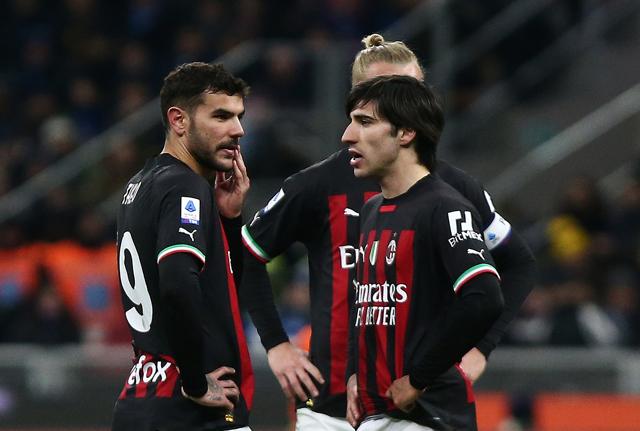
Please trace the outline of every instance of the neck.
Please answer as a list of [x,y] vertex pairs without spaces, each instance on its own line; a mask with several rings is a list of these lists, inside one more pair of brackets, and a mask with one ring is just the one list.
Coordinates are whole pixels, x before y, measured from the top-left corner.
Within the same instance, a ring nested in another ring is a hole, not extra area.
[[430,171],[423,165],[419,163],[416,154],[408,154],[409,157],[399,157],[390,168],[385,175],[380,178],[379,182],[383,196],[388,199],[393,198],[405,193],[417,182],[421,179],[430,174]]
[[196,173],[202,176],[206,176],[203,168],[194,158],[187,148],[186,140],[173,134],[169,133],[166,138],[161,154],[168,154],[183,162],[188,166]]

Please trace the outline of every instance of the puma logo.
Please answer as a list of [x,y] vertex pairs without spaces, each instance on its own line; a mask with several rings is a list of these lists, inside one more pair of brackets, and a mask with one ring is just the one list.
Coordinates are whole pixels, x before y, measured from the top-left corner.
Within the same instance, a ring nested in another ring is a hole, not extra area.
[[347,216],[355,217],[359,217],[359,213],[349,208],[345,208],[344,211],[344,215]]
[[468,249],[467,252],[469,254],[475,254],[479,256],[484,260],[485,260],[485,257],[483,255],[484,251],[485,251],[484,249],[479,252],[476,250],[472,249]]
[[193,230],[193,232],[190,232],[185,229],[181,227],[180,227],[178,232],[181,233],[183,233],[189,236],[193,242],[195,242],[194,235],[197,231],[198,230]]

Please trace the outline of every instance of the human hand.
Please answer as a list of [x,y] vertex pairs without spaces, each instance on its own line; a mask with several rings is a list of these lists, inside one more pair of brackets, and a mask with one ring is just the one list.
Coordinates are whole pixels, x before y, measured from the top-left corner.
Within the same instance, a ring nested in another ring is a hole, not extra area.
[[198,404],[208,407],[224,408],[228,410],[233,410],[234,404],[239,398],[239,390],[235,382],[229,379],[221,379],[223,376],[235,374],[235,369],[223,366],[205,375],[207,382],[207,391],[202,397],[194,397],[189,395],[182,389],[183,396]]
[[460,363],[460,367],[464,373],[465,373],[472,383],[475,383],[480,376],[484,373],[486,366],[487,362],[486,358],[482,352],[474,347],[468,352],[464,355]]
[[414,407],[417,399],[423,392],[423,390],[417,389],[411,385],[410,380],[408,375],[406,375],[393,381],[391,385],[384,395],[393,400],[394,405],[402,411],[407,412],[411,411]]
[[307,353],[295,347],[289,342],[284,342],[272,348],[267,352],[268,362],[270,367],[281,386],[285,395],[289,400],[293,400],[297,396],[301,401],[305,401],[309,398],[309,394],[315,398],[319,393],[311,377],[321,383],[325,383],[320,371],[308,360]]
[[214,188],[216,204],[221,215],[227,218],[235,218],[240,215],[250,186],[250,180],[239,148],[234,152],[236,153],[233,162],[233,167],[231,172],[217,172]]
[[346,418],[349,423],[353,428],[357,428],[357,427],[361,420],[363,413],[359,398],[357,384],[357,378],[356,374],[352,374],[347,381],[347,385],[346,389],[347,393],[347,407]]

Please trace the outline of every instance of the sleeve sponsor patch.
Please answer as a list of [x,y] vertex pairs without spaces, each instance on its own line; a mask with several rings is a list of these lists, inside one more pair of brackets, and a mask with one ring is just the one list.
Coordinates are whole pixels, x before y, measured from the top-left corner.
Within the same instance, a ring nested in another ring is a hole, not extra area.
[[488,249],[491,250],[500,245],[509,235],[511,231],[511,224],[507,221],[497,213],[495,213],[495,216],[491,224],[485,229],[484,233],[484,240],[486,244]]
[[182,196],[181,199],[181,212],[180,219],[181,223],[186,224],[191,224],[200,225],[200,200],[196,198]]

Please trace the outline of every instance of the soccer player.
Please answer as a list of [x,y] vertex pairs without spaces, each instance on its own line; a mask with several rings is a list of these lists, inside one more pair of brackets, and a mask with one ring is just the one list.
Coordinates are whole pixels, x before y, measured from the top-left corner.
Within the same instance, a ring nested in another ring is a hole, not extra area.
[[[346,368],[349,304],[353,303],[351,281],[355,276],[355,263],[360,209],[366,200],[381,191],[373,179],[356,178],[349,164],[350,157],[346,148],[318,163],[288,178],[274,198],[243,227],[242,236],[247,249],[242,295],[267,351],[270,366],[287,395],[302,400],[297,411],[297,429],[312,429],[328,424],[334,429],[347,431],[352,429],[345,419],[346,403]],[[438,417],[443,400],[447,399],[447,409],[451,412],[451,400],[457,400],[459,423],[475,423],[475,409],[471,384],[481,375],[486,365],[486,359],[497,344],[533,286],[534,258],[523,240],[495,210],[488,195],[478,181],[442,160],[438,160],[436,173],[469,200],[480,214],[483,236],[501,274],[505,307],[499,319],[478,343],[463,356],[460,367],[453,367],[440,376],[439,385],[422,396],[433,402],[431,413]],[[303,242],[309,254],[312,334],[310,361],[289,343],[275,308],[264,263],[280,254],[296,241]],[[379,75],[399,74],[424,79],[424,73],[414,53],[403,42],[386,42],[379,34],[364,37],[365,48],[356,55],[352,70],[352,84],[356,84]]]
[[[113,430],[237,429],[248,430],[248,417],[253,395],[253,374],[240,318],[229,243],[240,243],[240,212],[250,184],[239,148],[239,138],[245,135],[240,121],[244,112],[244,99],[248,90],[246,83],[230,74],[220,65],[190,63],[180,66],[166,76],[160,95],[162,114],[166,137],[162,152],[149,160],[127,184],[118,215],[118,252],[119,272],[125,316],[133,337],[135,358],[133,367],[115,407]],[[215,179],[215,189],[207,181]]]
[[[347,418],[354,428],[364,416],[360,430],[389,430],[461,428],[444,408],[441,415],[434,417],[422,407],[419,398],[481,338],[502,310],[502,299],[497,271],[479,229],[480,219],[478,212],[460,193],[432,173],[436,165],[436,148],[444,122],[442,110],[432,91],[412,76],[380,76],[356,85],[349,94],[346,107],[351,120],[342,137],[351,157],[350,162],[356,177],[376,179],[382,192],[362,207],[356,278],[354,284],[355,308],[352,313],[355,332],[350,344],[350,363],[356,372],[349,378]],[[357,396],[351,389],[357,387]]]

